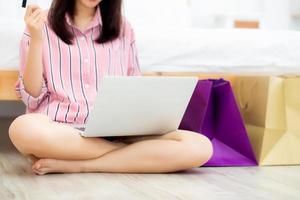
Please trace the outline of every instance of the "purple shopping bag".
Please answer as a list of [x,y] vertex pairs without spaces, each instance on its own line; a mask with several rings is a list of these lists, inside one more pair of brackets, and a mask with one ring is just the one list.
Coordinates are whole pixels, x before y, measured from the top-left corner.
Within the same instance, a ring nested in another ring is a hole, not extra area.
[[218,80],[199,80],[178,129],[188,130],[200,133],[208,137],[212,141],[214,152],[212,158],[203,166],[253,166],[258,164],[251,146],[240,112],[237,105],[229,82],[225,80],[222,79]]

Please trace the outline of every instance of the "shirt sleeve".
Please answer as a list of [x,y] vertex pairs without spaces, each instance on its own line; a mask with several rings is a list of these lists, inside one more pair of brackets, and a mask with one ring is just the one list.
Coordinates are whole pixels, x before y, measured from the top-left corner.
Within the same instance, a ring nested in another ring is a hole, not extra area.
[[20,43],[19,60],[19,73],[18,78],[15,84],[15,91],[17,95],[24,103],[27,107],[28,109],[33,110],[37,108],[42,100],[45,98],[48,91],[46,83],[44,76],[43,75],[42,84],[42,88],[40,93],[38,97],[31,96],[26,90],[24,85],[23,78],[23,74],[25,70],[27,58],[27,55],[29,50],[30,38],[31,38],[29,33],[26,28],[25,30]]
[[128,56],[129,54],[128,63],[128,76],[142,76],[142,71],[141,73],[140,65],[139,61],[137,48],[136,43],[135,34],[133,29],[130,25],[130,46]]

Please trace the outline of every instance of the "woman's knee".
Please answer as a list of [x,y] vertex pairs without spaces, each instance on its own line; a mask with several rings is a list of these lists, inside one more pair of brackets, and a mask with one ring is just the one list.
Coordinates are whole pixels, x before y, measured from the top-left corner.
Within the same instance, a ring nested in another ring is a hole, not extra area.
[[30,148],[35,148],[39,143],[40,137],[42,137],[42,133],[45,128],[45,123],[50,122],[50,118],[47,116],[42,114],[36,113],[33,113],[29,114],[25,114],[18,117],[13,121],[8,130],[10,139],[16,147],[17,149],[25,153],[26,152],[30,150]]
[[186,161],[192,166],[190,167],[198,167],[204,164],[212,157],[213,153],[213,147],[211,141],[205,136],[196,132],[189,131],[183,130],[179,130],[178,129],[181,140],[180,140],[184,146],[185,151],[184,152]]

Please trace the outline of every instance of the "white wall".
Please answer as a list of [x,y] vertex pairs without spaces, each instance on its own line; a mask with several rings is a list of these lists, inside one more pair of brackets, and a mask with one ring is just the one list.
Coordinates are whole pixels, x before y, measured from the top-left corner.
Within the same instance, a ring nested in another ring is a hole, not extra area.
[[196,7],[196,9],[200,12],[204,14],[218,14],[222,13],[231,14],[245,13],[254,12],[260,12],[262,9],[262,0],[208,0],[191,0],[191,5]]
[[[22,20],[25,12],[25,9],[21,7],[22,3],[22,0],[0,0],[0,18],[10,18],[13,20]],[[45,9],[50,7],[52,0],[27,0],[27,4],[38,4],[41,8]]]
[[146,27],[159,26],[160,28],[171,27],[186,27],[190,26],[191,21],[190,14],[190,8],[187,0],[124,0],[123,10],[125,15],[130,22],[133,26]]
[[290,28],[296,30],[300,30],[300,0],[290,0],[290,9],[292,17],[291,18],[290,24]]
[[290,1],[288,0],[264,0],[264,10],[263,15],[262,28],[267,29],[289,29],[290,25]]
[[261,16],[260,16],[262,12],[263,6],[262,0],[208,0],[210,1],[204,0],[191,0],[191,8],[194,27],[195,26],[206,28],[233,28],[233,20],[238,19],[250,19],[259,20]]
[[[233,26],[232,21],[236,19],[250,19],[259,20],[261,23],[261,28],[264,29],[300,29],[300,0],[191,0],[193,24],[196,26],[206,28],[232,28]],[[291,13],[296,13],[297,17],[291,17]]]

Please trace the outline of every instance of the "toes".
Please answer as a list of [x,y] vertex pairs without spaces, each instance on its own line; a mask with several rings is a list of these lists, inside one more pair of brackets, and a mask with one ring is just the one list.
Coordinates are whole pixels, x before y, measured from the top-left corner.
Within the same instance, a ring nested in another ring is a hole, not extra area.
[[41,167],[41,165],[39,161],[35,162],[32,166],[33,169],[39,170]]
[[32,171],[37,174],[40,175],[51,173],[63,173],[67,172],[70,173],[79,172],[81,171],[80,167],[76,166],[76,162],[70,161],[66,161],[51,159],[39,159],[39,160],[35,162],[32,166]]
[[45,175],[41,172],[36,170],[33,170],[34,174],[37,175]]
[[47,162],[47,160],[46,159],[40,159],[36,161],[32,166],[32,168],[36,170],[40,170],[44,168],[47,168],[48,167]]
[[48,173],[48,172],[47,168],[36,169],[34,168],[31,170],[37,175],[43,175],[47,173]]
[[55,168],[54,161],[56,160],[48,159],[40,159],[36,161],[32,166],[32,168],[33,172],[39,175],[43,175],[49,173],[54,172]]

